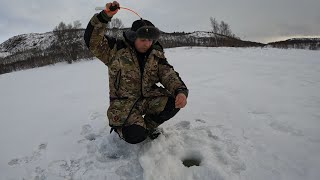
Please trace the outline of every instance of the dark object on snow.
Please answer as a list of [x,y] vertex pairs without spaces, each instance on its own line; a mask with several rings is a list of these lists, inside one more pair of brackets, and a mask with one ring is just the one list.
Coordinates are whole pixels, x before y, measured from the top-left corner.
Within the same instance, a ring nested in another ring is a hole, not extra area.
[[190,159],[186,159],[182,161],[184,166],[188,167],[195,166],[200,166],[201,160],[200,159],[192,158],[188,158]]
[[155,129],[150,129],[148,132],[148,137],[153,140],[157,138],[159,135],[163,133],[161,129],[157,128],[153,128]]

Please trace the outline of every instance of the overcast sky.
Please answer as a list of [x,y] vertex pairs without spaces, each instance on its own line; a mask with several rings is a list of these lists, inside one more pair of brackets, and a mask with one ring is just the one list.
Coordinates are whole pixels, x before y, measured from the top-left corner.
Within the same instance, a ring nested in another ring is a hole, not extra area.
[[[180,31],[184,31],[189,32],[197,30],[207,31],[211,30],[209,18],[213,17],[220,21],[223,20],[231,26],[232,32],[242,39],[247,40],[263,42],[267,42],[285,39],[289,37],[306,36],[320,36],[320,0],[197,0],[174,0],[170,1],[156,0],[118,0],[121,6],[130,8],[137,11],[142,17],[151,21],[160,29],[167,32]],[[85,27],[93,14],[96,13],[95,7],[100,6],[104,6],[107,1],[97,0],[0,0],[0,43],[13,36],[25,33],[39,33],[51,31],[59,22],[63,21],[67,23],[77,20],[81,21],[83,27]],[[127,10],[120,10],[116,17],[121,19],[127,28],[133,21],[139,18],[135,15]]]

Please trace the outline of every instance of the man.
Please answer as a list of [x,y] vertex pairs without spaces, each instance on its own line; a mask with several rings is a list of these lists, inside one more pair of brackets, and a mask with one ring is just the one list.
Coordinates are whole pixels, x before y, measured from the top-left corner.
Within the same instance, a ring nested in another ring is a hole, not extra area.
[[[161,124],[174,116],[180,109],[185,107],[187,103],[188,89],[177,73],[165,58],[162,46],[157,41],[160,35],[160,31],[148,20],[138,20],[133,23],[131,29],[123,33],[124,40],[116,39],[105,35],[107,24],[118,11],[118,9],[111,11],[109,8],[120,7],[119,3],[115,1],[112,3],[107,3],[106,10],[94,15],[87,26],[84,37],[87,46],[93,54],[103,62],[108,68],[109,75],[110,103],[107,114],[111,128],[117,132],[126,142],[133,144],[139,143],[145,140],[148,136],[153,139],[159,135],[156,128]],[[165,88],[155,85],[160,82]]]

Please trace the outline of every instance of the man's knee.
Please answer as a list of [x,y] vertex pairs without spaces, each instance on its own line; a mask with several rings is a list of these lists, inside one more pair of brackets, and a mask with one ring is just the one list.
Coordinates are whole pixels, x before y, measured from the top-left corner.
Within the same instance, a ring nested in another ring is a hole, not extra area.
[[129,143],[132,144],[136,144],[141,142],[145,140],[147,136],[147,130],[143,127],[135,124],[131,124],[133,125],[126,126],[122,128],[122,132],[124,140]]
[[166,121],[170,119],[176,115],[180,109],[179,108],[175,108],[175,98],[171,97],[169,97],[165,107],[163,111],[156,115],[150,114],[152,115],[146,115],[148,119],[149,118],[153,121],[154,121],[159,124],[161,124]]

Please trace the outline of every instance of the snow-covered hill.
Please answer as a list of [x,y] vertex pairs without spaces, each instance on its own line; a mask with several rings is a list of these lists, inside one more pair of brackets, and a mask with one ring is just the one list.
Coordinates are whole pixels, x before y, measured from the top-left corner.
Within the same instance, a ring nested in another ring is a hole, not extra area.
[[196,31],[194,32],[189,34],[188,36],[201,38],[212,37],[214,36],[214,34],[210,32],[200,31]]
[[15,36],[0,44],[0,52],[6,52],[12,54],[19,51],[27,50],[35,48],[38,49],[45,49],[49,47],[54,42],[55,38],[52,32],[49,32],[45,33],[36,33],[24,34],[16,36]]
[[[44,50],[51,46],[56,40],[53,32],[49,32],[45,33],[36,33],[24,34],[15,36],[0,44],[0,57],[5,57],[14,53],[28,50],[33,49]],[[181,43],[188,43],[193,46],[210,46],[208,39],[214,35],[210,32],[201,31],[197,31],[190,33],[163,33],[159,41],[165,41],[164,46],[173,47],[169,44],[174,42],[177,46],[181,46]],[[121,38],[124,30],[128,30],[126,28],[118,30],[119,29],[112,29],[107,32],[107,35],[114,37]],[[216,36],[222,41],[228,41],[228,39],[233,40],[231,37],[231,39],[221,35]],[[78,33],[82,35],[79,37],[79,41],[83,41],[84,29]],[[237,40],[233,46],[239,46],[239,42],[241,44],[242,40]],[[250,47],[254,45],[244,41],[242,42]],[[192,38],[195,40],[189,42],[188,39]],[[222,42],[219,44],[224,45],[222,44],[228,45]],[[258,46],[263,44],[254,44]],[[170,39],[170,42],[167,40]]]
[[[187,107],[179,112],[176,117],[162,125],[164,134],[154,141],[147,140],[139,145],[126,144],[115,134],[109,134],[110,129],[107,125],[106,112],[108,105],[108,85],[107,68],[99,60],[79,62],[71,65],[63,63],[57,65],[0,75],[0,122],[0,179],[44,179],[55,180],[72,179],[103,180],[107,179],[118,180],[128,179],[133,180],[235,180],[239,179],[254,180],[278,180],[282,179],[299,180],[315,180],[319,178],[320,156],[320,110],[320,70],[319,51],[248,48],[174,48],[165,50],[168,60],[180,74],[190,90],[190,94]],[[181,161],[190,158],[201,161],[200,166],[185,167]]]
[[[51,46],[52,44],[56,39],[54,36],[53,32],[48,32],[46,33],[34,33],[18,35],[11,38],[1,44],[0,45],[0,57],[4,57],[17,52],[27,50],[34,49],[32,48],[39,49],[45,49]],[[196,38],[209,37],[213,35],[209,32],[202,32],[198,31],[188,34],[188,35]],[[122,36],[122,30],[112,30],[107,34],[112,36],[116,36],[119,38],[123,37]],[[84,32],[83,30],[82,35]]]

